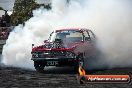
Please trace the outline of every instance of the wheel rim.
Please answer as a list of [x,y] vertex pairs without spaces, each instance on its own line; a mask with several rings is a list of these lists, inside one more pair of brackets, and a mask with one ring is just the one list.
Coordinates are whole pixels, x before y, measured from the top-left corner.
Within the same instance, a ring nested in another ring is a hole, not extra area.
[[37,71],[43,71],[44,70],[44,66],[40,64],[36,63],[34,63],[34,66]]
[[83,67],[84,66],[84,62],[81,60],[79,63],[79,65]]

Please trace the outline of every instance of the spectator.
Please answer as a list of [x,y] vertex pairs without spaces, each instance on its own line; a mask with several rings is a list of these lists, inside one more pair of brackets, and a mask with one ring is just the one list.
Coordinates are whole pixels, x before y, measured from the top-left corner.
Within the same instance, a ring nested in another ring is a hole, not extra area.
[[2,15],[2,18],[0,20],[0,27],[9,27],[10,26],[10,22],[11,18],[8,14],[6,10],[5,12],[5,15]]
[[6,24],[5,17],[6,16],[2,15],[1,23],[1,27],[6,27]]
[[10,22],[11,18],[7,13],[7,12],[6,10],[4,18],[6,22],[6,26],[9,27],[10,26]]
[[2,18],[0,16],[0,28],[1,26],[1,22]]

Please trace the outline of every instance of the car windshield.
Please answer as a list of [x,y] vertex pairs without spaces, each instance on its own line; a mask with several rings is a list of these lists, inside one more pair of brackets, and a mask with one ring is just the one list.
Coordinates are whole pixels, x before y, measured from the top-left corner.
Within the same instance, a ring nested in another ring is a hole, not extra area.
[[81,31],[75,30],[67,30],[69,31],[61,30],[63,31],[58,31],[54,33],[52,33],[49,39],[51,43],[52,42],[56,40],[54,39],[61,39],[64,43],[71,42],[81,42],[83,39],[83,35]]

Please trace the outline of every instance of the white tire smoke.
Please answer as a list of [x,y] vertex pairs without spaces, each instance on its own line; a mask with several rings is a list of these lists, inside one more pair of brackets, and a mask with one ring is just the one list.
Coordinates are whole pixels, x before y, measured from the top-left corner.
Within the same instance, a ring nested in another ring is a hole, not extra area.
[[69,4],[67,4],[66,0],[52,0],[52,10],[48,11],[42,8],[41,8],[34,11],[33,10],[34,16],[25,23],[25,26],[20,25],[16,27],[15,28],[10,34],[8,39],[5,45],[4,46],[2,56],[3,54],[3,61],[2,61],[4,64],[13,66],[29,68],[33,68],[33,62],[29,59],[31,59],[31,47],[33,42],[35,45],[42,44],[43,40],[47,39],[49,35],[54,29],[59,28],[74,28],[78,27],[83,28],[88,28],[95,32],[98,38],[98,45],[100,49],[104,54],[106,58],[101,58],[101,61],[95,63],[98,65],[99,64],[106,63],[110,67],[121,67],[132,66],[132,37],[131,39],[132,33],[132,9],[131,11],[132,5],[132,1],[130,0],[70,0]]

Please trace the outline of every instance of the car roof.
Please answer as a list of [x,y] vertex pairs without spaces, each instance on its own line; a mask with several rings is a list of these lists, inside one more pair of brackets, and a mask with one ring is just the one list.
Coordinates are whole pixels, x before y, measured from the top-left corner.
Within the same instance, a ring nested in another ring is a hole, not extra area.
[[58,29],[54,31],[56,32],[63,31],[76,30],[80,30],[85,31],[90,29],[82,28],[65,28],[63,29]]

